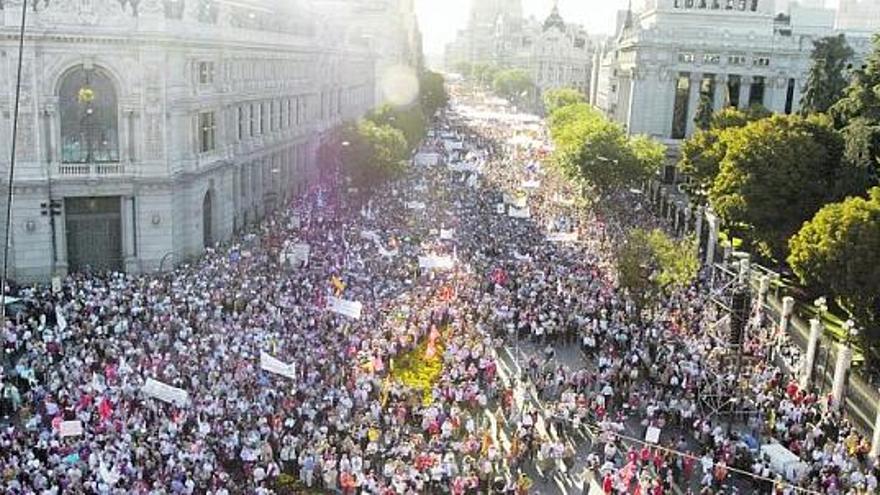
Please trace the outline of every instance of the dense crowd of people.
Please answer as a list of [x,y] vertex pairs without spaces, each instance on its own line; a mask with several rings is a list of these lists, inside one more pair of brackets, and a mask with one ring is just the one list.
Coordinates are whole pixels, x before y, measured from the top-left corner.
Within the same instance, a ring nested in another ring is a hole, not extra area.
[[[748,490],[792,494],[795,486],[826,493],[877,493],[878,466],[867,458],[868,444],[824,398],[802,390],[762,355],[771,332],[753,331],[743,374],[718,381],[734,371],[709,329],[715,317],[702,282],[663,298],[649,316],[640,312],[615,280],[612,246],[630,225],[661,226],[644,205],[622,214],[583,207],[577,189],[540,164],[550,150],[544,129],[513,114],[475,117],[462,108],[439,117],[419,153],[439,160],[420,162],[405,177],[365,194],[341,188],[338,172],[324,173],[321,183],[230,245],[210,249],[201,261],[164,275],[70,275],[59,292],[37,286],[18,290],[31,310],[8,321],[2,336],[9,365],[0,372],[2,415],[9,418],[0,433],[0,477],[6,494],[115,493],[182,494],[280,493],[293,487],[348,494],[471,493],[527,493],[536,490],[529,474],[536,465],[545,476],[575,469],[576,433],[589,430],[596,437],[588,461],[605,493],[670,493],[672,485],[722,494],[738,486],[728,480],[734,468],[756,474]],[[745,428],[725,428],[727,417],[707,410],[705,395],[732,395],[731,384],[748,388],[740,396],[752,413]],[[442,368],[427,390],[417,389],[395,374],[410,355],[441,359]],[[787,479],[754,450],[771,437],[802,459],[808,468]],[[532,340],[546,352],[529,360],[512,377],[501,374],[499,350],[516,339]],[[148,378],[188,391],[189,404],[171,404],[147,396],[142,389]],[[583,366],[572,368],[546,360],[564,344],[584,350]],[[295,378],[260,369],[264,352],[295,366]],[[359,319],[334,312],[332,297],[362,303]],[[520,377],[532,385],[544,410],[514,392]],[[451,259],[452,267],[419,268],[419,256]],[[650,426],[663,432],[657,445],[637,441]],[[80,420],[83,432],[61,436],[60,424]],[[308,244],[308,260],[290,259],[293,247]],[[552,232],[576,236],[578,242],[550,241]],[[622,193],[618,201],[640,201],[635,193]]]

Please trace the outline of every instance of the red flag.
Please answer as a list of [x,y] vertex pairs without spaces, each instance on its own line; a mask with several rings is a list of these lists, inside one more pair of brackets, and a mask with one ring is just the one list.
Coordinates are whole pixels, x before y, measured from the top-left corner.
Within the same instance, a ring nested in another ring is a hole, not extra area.
[[103,397],[98,407],[99,414],[103,421],[108,420],[112,416],[113,412],[112,405],[107,397]]

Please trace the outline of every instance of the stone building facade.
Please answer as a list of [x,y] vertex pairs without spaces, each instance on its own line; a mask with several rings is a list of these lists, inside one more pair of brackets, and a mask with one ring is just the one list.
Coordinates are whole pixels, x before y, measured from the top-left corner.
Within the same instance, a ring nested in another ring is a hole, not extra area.
[[582,26],[565,22],[558,10],[558,3],[554,2],[548,16],[542,21],[522,17],[522,0],[474,1],[468,25],[446,49],[445,64],[452,71],[459,62],[475,64],[488,64],[503,68],[519,68],[528,71],[539,92],[565,87],[579,88],[586,96],[590,84],[593,47],[592,41]]
[[[746,107],[759,104],[777,113],[790,113],[798,111],[810,63],[813,41],[819,37],[834,34],[833,16],[827,16],[828,26],[816,26],[816,16],[810,16],[809,24],[800,25],[789,16],[775,14],[772,0],[645,0],[642,10],[622,15],[617,36],[604,42],[594,56],[591,102],[634,134],[647,134],[661,139],[678,140],[694,133],[694,118],[702,94],[710,98],[716,111],[727,106]],[[869,39],[863,35],[847,33],[847,40],[861,57],[869,48]]]
[[[40,2],[29,13],[24,53],[10,254],[10,275],[17,280],[46,280],[52,275],[85,270],[152,271],[199,256],[210,245],[227,239],[306,187],[317,175],[316,152],[322,140],[342,121],[359,117],[375,104],[374,55],[361,44],[338,37],[338,27],[317,23],[304,3],[294,0],[89,0]],[[9,157],[18,54],[17,40],[22,0],[5,0],[0,14],[3,24],[0,51],[0,153]],[[0,173],[7,177],[9,163],[4,159]]]

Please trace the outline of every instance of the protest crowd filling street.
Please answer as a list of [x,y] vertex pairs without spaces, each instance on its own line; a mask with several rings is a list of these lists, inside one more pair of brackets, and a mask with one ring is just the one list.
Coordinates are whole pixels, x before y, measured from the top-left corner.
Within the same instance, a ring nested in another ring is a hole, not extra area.
[[[768,363],[770,331],[757,329],[748,333],[747,388],[740,396],[756,412],[728,427],[727,416],[707,414],[699,397],[729,372],[708,329],[716,315],[701,284],[664,298],[650,317],[637,315],[625,292],[616,288],[612,246],[630,226],[662,226],[631,193],[610,199],[635,203],[625,214],[600,214],[582,204],[577,191],[544,162],[550,149],[541,123],[512,113],[482,111],[458,104],[439,115],[407,176],[365,195],[330,171],[304,196],[267,218],[252,232],[167,275],[68,276],[58,294],[49,288],[22,288],[19,295],[32,303],[30,312],[8,322],[2,336],[9,363],[0,376],[4,422],[0,434],[0,483],[5,494],[113,493],[186,494],[278,493],[283,478],[309,493],[381,494],[576,493],[587,474],[601,493],[878,493],[878,465],[867,457],[869,444],[825,398],[800,390],[792,376]],[[396,375],[414,356],[443,363],[428,390],[408,388]],[[782,469],[754,452],[773,439],[801,460]],[[575,363],[555,358],[562,350],[577,352]],[[644,442],[649,432],[660,432],[659,439]],[[579,483],[556,484],[558,477]]]

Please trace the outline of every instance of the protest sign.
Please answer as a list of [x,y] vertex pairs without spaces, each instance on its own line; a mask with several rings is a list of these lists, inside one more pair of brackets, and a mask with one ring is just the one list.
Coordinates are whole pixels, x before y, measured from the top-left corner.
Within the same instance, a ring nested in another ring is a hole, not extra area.
[[419,257],[419,267],[423,269],[438,269],[443,270],[448,269],[452,269],[454,265],[454,262],[452,258],[448,256],[429,255],[427,256]]
[[499,214],[504,214],[506,209],[504,204],[502,203],[500,203],[496,205],[496,213]]
[[377,248],[380,255],[384,257],[391,258],[395,257],[399,254],[399,250],[396,248],[393,250],[387,250],[381,245],[377,245]]
[[149,397],[153,398],[182,407],[188,405],[190,401],[188,393],[184,390],[166,384],[150,378],[141,389],[143,393]]
[[658,444],[660,439],[661,429],[654,427],[648,427],[646,432],[645,441],[648,443]]
[[530,208],[526,207],[522,208],[518,208],[511,205],[508,210],[508,215],[513,218],[526,219],[531,218],[530,212]]
[[358,302],[346,300],[330,296],[332,297],[328,297],[328,307],[332,312],[346,316],[355,319],[361,319],[362,303]]
[[55,276],[56,277],[52,277],[51,283],[52,287],[52,291],[53,293],[57,293],[61,292],[62,288],[62,284],[61,277]]
[[440,155],[438,153],[428,152],[422,152],[415,155],[414,161],[417,166],[435,166],[439,163],[440,159]]
[[360,233],[360,237],[365,240],[374,241],[372,242],[377,242],[379,241],[379,237],[376,231],[368,230],[362,230]]
[[522,187],[525,189],[537,189],[539,188],[541,183],[540,180],[529,180],[522,183]]
[[443,229],[441,228],[439,232],[439,236],[441,240],[452,240],[454,236],[454,229]]
[[296,378],[295,373],[295,365],[285,363],[264,352],[261,355],[260,361],[261,369],[289,378],[294,379]]
[[77,420],[71,421],[64,421],[60,423],[59,433],[62,438],[67,437],[75,436],[79,436],[83,435],[83,427],[82,422]]
[[514,258],[518,261],[531,261],[531,256],[527,254],[523,255],[517,252],[514,252]]
[[406,202],[404,206],[408,209],[415,210],[423,210],[426,208],[426,204],[424,202],[414,201],[412,202]]
[[547,239],[550,242],[576,242],[578,239],[578,233],[572,233],[558,232],[554,233],[548,234]]
[[503,197],[505,203],[512,206],[516,208],[525,208],[527,205],[527,195],[519,193],[512,194],[508,193],[504,193]]
[[56,306],[55,310],[56,316],[56,325],[59,332],[64,332],[68,326],[67,320],[62,313],[60,307]]

